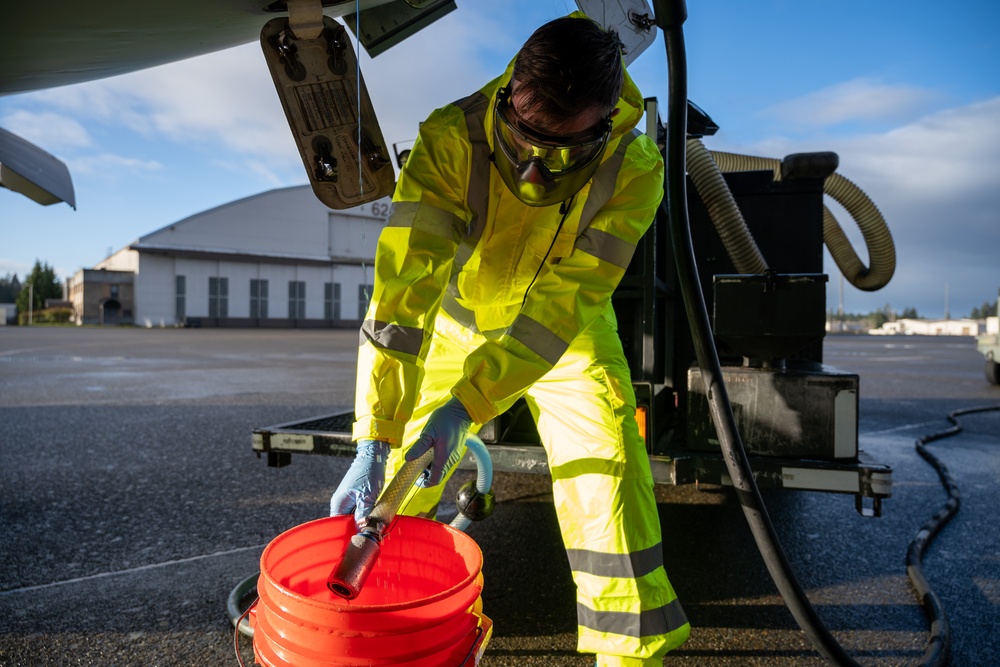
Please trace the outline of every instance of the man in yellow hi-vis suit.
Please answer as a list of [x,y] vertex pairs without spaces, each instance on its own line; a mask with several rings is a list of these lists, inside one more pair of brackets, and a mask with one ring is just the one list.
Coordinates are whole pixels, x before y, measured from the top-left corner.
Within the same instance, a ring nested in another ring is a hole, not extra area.
[[530,37],[506,72],[473,95],[435,111],[423,125],[398,181],[390,216],[378,242],[373,296],[362,330],[353,434],[359,454],[331,500],[331,514],[354,514],[360,521],[371,510],[388,474],[433,448],[434,462],[418,493],[406,504],[405,513],[433,516],[447,476],[445,461],[463,450],[465,437],[524,397],[536,421],[551,473],[555,505],[578,593],[579,651],[597,654],[597,665],[634,666],[661,665],[664,653],[686,641],[690,628],[662,564],[661,533],[648,461],[635,419],[635,399],[611,304],[612,295],[663,196],[663,159],[654,143],[634,129],[643,112],[643,98],[623,68],[619,38],[577,12],[542,26]]

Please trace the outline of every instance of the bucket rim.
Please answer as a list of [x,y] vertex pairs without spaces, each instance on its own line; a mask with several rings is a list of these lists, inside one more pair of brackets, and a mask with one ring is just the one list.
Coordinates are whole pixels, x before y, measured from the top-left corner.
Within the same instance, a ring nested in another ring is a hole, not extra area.
[[400,521],[406,522],[415,521],[433,524],[456,536],[468,541],[475,550],[479,564],[478,570],[467,574],[461,581],[441,591],[416,600],[382,604],[358,604],[349,600],[331,601],[321,600],[306,596],[291,590],[279,583],[264,566],[265,559],[277,541],[287,535],[308,529],[315,524],[326,523],[336,520],[355,520],[351,514],[318,518],[292,527],[273,538],[264,549],[260,558],[260,578],[266,584],[288,599],[294,599],[296,603],[331,611],[356,614],[367,613],[381,613],[409,609],[434,603],[449,598],[473,584],[482,574],[483,557],[481,549],[476,541],[462,531],[438,521],[421,517],[399,516],[394,518],[393,523]]

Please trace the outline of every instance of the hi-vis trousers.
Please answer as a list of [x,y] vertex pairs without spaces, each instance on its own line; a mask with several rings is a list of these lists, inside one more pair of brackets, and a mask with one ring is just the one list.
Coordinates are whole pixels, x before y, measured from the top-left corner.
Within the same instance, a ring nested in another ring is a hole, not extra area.
[[[598,654],[598,665],[644,667],[662,664],[662,656],[685,641],[691,629],[667,576],[662,561],[661,533],[648,458],[635,421],[635,398],[611,307],[571,344],[559,363],[529,389],[525,397],[536,422],[551,472],[555,507],[577,591],[578,651]],[[465,328],[442,311],[438,315],[416,409],[406,428],[403,448],[394,450],[389,462],[387,479],[401,466],[403,453],[417,438],[431,411],[451,398],[450,390],[462,376],[464,357],[486,339]],[[409,515],[434,516],[444,485],[415,491],[401,512]]]

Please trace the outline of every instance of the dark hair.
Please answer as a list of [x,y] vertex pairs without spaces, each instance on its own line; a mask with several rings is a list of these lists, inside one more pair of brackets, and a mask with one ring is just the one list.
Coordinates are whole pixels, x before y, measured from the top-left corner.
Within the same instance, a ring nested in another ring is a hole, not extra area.
[[525,43],[516,58],[512,76],[525,96],[526,107],[556,118],[568,118],[594,107],[600,108],[605,115],[610,113],[618,103],[623,84],[622,42],[616,33],[605,29],[589,18],[564,17],[547,23],[536,30]]

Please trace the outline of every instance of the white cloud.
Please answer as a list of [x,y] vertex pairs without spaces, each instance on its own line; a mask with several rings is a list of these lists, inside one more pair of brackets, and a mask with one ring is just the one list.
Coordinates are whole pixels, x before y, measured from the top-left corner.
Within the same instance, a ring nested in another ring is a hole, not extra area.
[[49,111],[38,113],[34,113],[21,109],[6,114],[0,121],[0,125],[28,141],[34,143],[52,153],[60,153],[68,147],[87,147],[93,144],[90,134],[79,122],[62,114]]
[[[157,137],[218,152],[213,158],[224,163],[246,158],[259,161],[251,170],[257,173],[285,174],[291,169],[301,170],[300,159],[258,43],[253,43],[218,52],[108,79],[30,94],[24,98],[86,121],[96,121],[109,128],[123,127],[148,138]],[[490,20],[474,12],[455,12],[376,58],[361,54],[362,71],[387,143],[402,142],[415,137],[418,123],[434,108],[476,90],[498,72],[488,71],[481,63],[481,34],[501,34]]]
[[842,151],[860,171],[880,180],[882,187],[894,196],[910,198],[914,202],[937,201],[944,197],[996,191],[997,175],[1000,171],[1000,96],[986,101],[933,114],[880,136],[861,137],[846,141]]
[[5,276],[9,274],[13,274],[17,276],[19,280],[23,280],[32,270],[34,262],[26,262],[0,257],[0,276]]
[[[486,64],[482,35],[506,35],[505,31],[491,19],[475,12],[453,12],[428,28],[373,59],[362,53],[361,65],[366,84],[378,114],[384,137],[389,144],[408,141],[416,137],[418,126],[433,109],[473,93],[494,77],[502,73],[494,64]],[[511,45],[511,56],[519,45]]]
[[[266,187],[278,188],[290,185],[287,170],[280,173],[275,170],[270,162],[257,159],[244,159],[242,160],[219,160],[214,163],[227,171],[237,174],[251,174],[255,177],[254,181],[262,184]],[[300,178],[294,182],[303,184],[308,180],[305,171],[301,168],[294,174]]]
[[883,83],[875,78],[859,78],[830,86],[801,97],[772,106],[762,111],[761,116],[790,123],[802,127],[828,127],[860,120],[901,120],[925,109],[927,104],[936,96],[930,91],[913,86]]
[[296,157],[286,122],[258,46],[250,44],[207,55],[107,79],[30,94],[31,101],[53,107],[87,122],[97,122],[111,129],[126,129],[148,138],[164,138],[175,143],[221,148],[233,155],[257,155],[285,161]]
[[161,170],[164,166],[156,160],[143,160],[105,153],[69,160],[70,173],[83,174],[97,174],[102,175],[125,172],[133,173],[137,171],[154,172]]

